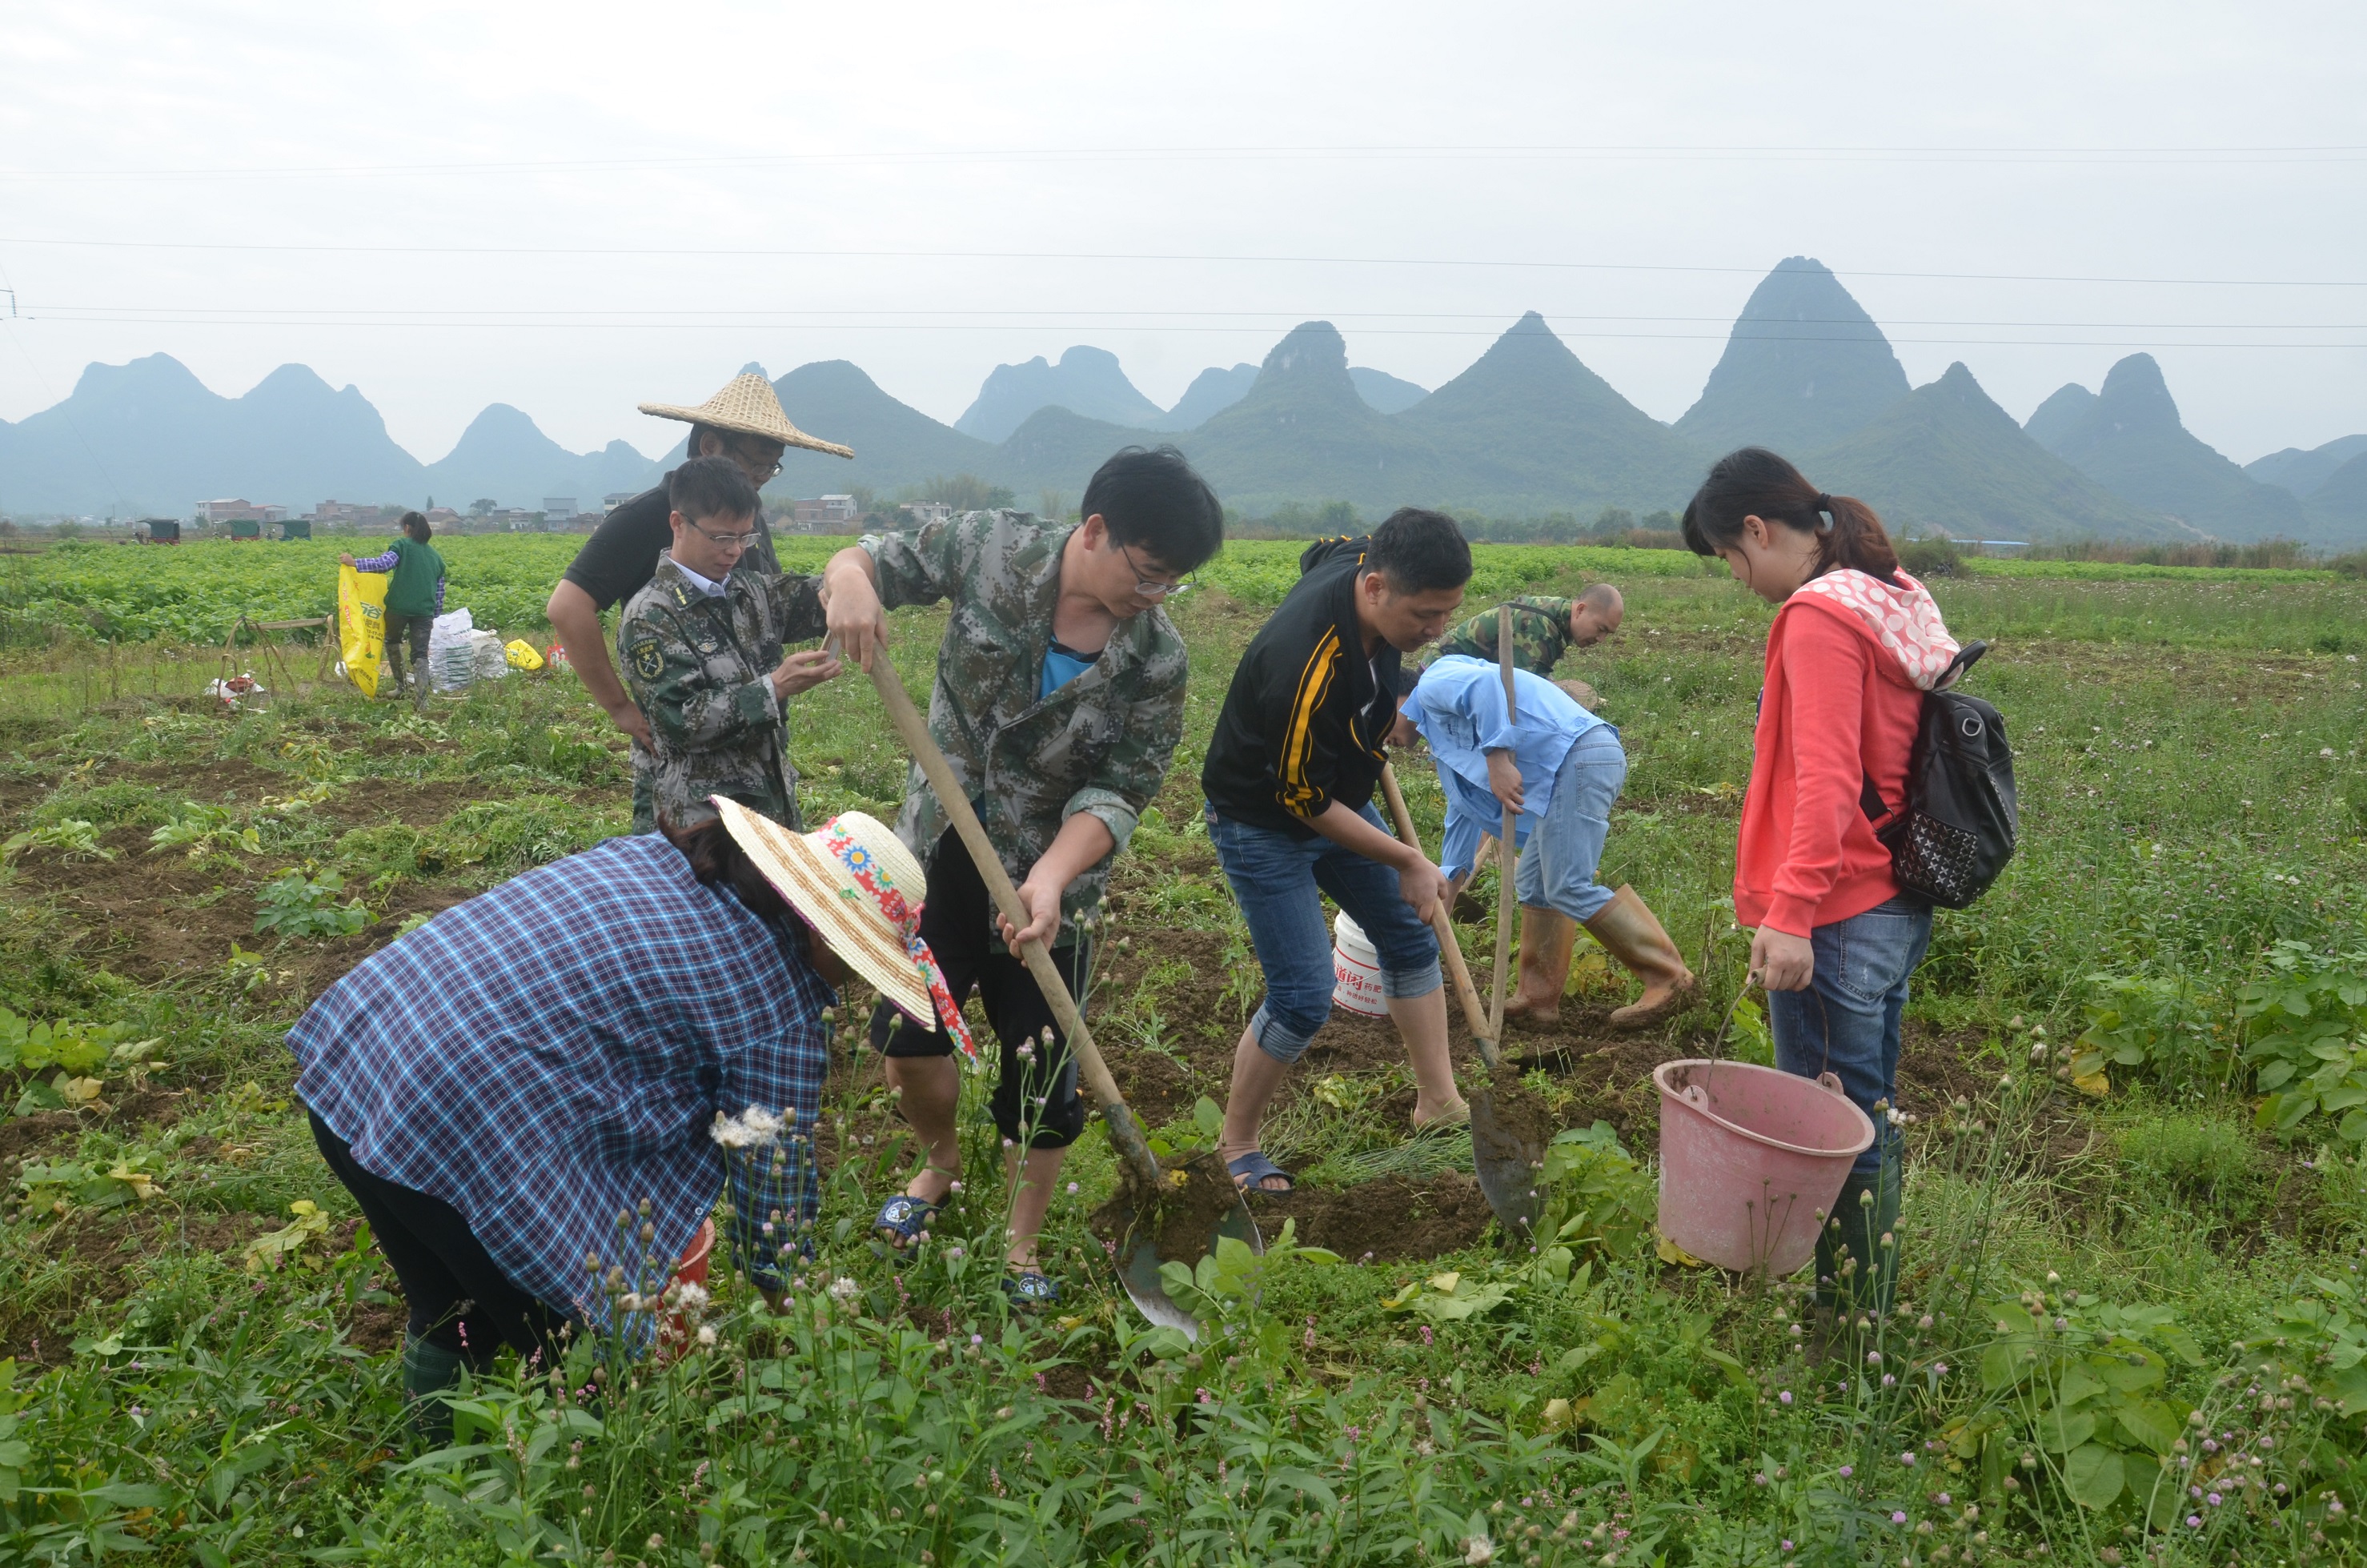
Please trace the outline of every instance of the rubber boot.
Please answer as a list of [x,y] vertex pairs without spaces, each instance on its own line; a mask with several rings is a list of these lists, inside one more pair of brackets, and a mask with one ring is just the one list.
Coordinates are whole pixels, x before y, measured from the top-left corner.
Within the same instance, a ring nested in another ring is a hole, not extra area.
[[1818,1304],[1846,1319],[1859,1314],[1876,1316],[1889,1310],[1895,1294],[1897,1262],[1896,1234],[1900,1203],[1900,1165],[1895,1153],[1886,1153],[1882,1168],[1874,1174],[1852,1170],[1819,1235],[1815,1256]]
[[1523,907],[1519,946],[1519,980],[1517,995],[1505,1002],[1504,1015],[1507,1024],[1529,1029],[1547,1029],[1557,1025],[1559,1004],[1569,982],[1578,924],[1555,909]]
[[412,1337],[406,1339],[402,1366],[403,1385],[414,1432],[430,1447],[448,1446],[454,1436],[454,1418],[445,1397],[459,1385],[466,1358],[421,1337]]
[[385,645],[383,651],[383,676],[391,677],[392,695],[399,700],[406,696],[402,645],[399,641]]
[[1608,953],[1645,985],[1644,993],[1633,1003],[1613,1011],[1608,1021],[1614,1030],[1636,1031],[1659,1024],[1691,1003],[1699,990],[1698,982],[1659,922],[1629,885],[1621,885],[1612,901],[1585,924],[1589,932]]

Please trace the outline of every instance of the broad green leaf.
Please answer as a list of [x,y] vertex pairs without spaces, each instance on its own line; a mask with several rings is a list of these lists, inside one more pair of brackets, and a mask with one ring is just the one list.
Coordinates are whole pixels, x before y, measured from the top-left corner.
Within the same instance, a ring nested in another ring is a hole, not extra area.
[[2124,1487],[2125,1471],[2122,1454],[2100,1444],[2089,1443],[2071,1450],[2065,1463],[2065,1488],[2077,1503],[2097,1511],[2108,1506],[2118,1498]]
[[2056,1399],[2058,1407],[2067,1409],[2106,1391],[2106,1382],[2085,1361],[2073,1361],[2065,1367],[2056,1385]]
[[2088,1412],[2066,1412],[2058,1407],[2042,1415],[2036,1424],[2036,1435],[2041,1445],[2051,1451],[2064,1453],[2074,1451],[2088,1442],[2094,1433],[2098,1423],[2095,1414]]
[[2123,1403],[2114,1412],[2119,1426],[2135,1443],[2157,1455],[2168,1455],[2183,1428],[2183,1418],[2170,1406],[2161,1400],[2149,1400],[2139,1403]]

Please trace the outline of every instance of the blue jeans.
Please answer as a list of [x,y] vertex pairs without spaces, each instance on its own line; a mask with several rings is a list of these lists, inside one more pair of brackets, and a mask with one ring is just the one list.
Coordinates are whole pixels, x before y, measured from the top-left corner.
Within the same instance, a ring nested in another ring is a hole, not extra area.
[[1895,1103],[1902,1019],[1910,976],[1924,956],[1932,929],[1932,906],[1910,896],[1898,896],[1859,915],[1813,929],[1814,973],[1807,989],[1769,993],[1768,1018],[1779,1068],[1809,1078],[1829,1069],[1839,1077],[1848,1098],[1874,1121],[1875,1143],[1856,1157],[1855,1170],[1875,1175],[1899,1141],[1876,1102]]
[[1556,775],[1552,798],[1544,817],[1533,829],[1522,851],[1514,880],[1518,904],[1526,908],[1551,908],[1582,924],[1611,902],[1614,895],[1595,881],[1609,827],[1608,814],[1624,786],[1628,762],[1615,729],[1606,724],[1590,730],[1573,742]]
[[[1443,986],[1436,937],[1400,897],[1397,872],[1317,835],[1307,840],[1220,817],[1211,807],[1205,813],[1209,837],[1242,910],[1264,978],[1267,994],[1249,1025],[1252,1037],[1269,1056],[1286,1065],[1298,1059],[1330,1015],[1336,976],[1319,895],[1327,894],[1362,927],[1376,949],[1386,997],[1404,999],[1426,995]],[[1385,833],[1378,813],[1367,803],[1359,815]]]

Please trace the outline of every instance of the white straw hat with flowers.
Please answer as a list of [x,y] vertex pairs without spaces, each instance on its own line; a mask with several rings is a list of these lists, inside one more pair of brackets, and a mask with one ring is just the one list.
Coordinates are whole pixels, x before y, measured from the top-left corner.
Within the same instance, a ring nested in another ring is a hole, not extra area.
[[799,835],[720,795],[709,797],[726,829],[768,881],[833,951],[900,1011],[933,1031],[943,1022],[972,1066],[978,1063],[976,1045],[918,928],[926,892],[925,874],[913,855],[886,825],[861,812],[841,813],[818,830]]
[[796,427],[781,407],[775,388],[762,376],[752,371],[742,373],[702,405],[694,406],[656,403],[640,403],[639,412],[653,416],[707,425],[718,430],[760,436],[797,447],[854,458],[852,448],[807,434]]

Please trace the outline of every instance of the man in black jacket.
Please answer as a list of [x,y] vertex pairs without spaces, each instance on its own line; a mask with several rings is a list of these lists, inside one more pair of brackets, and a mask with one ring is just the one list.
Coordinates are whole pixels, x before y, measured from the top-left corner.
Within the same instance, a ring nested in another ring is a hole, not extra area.
[[1288,1191],[1293,1182],[1260,1148],[1262,1116],[1287,1072],[1328,1017],[1335,981],[1319,897],[1326,893],[1363,928],[1377,952],[1388,1009],[1409,1050],[1419,1095],[1412,1120],[1418,1128],[1465,1115],[1448,1059],[1446,1000],[1429,914],[1447,890],[1441,870],[1395,837],[1371,805],[1400,694],[1400,657],[1439,638],[1460,603],[1472,569],[1469,548],[1451,517],[1402,508],[1365,538],[1319,541],[1301,557],[1302,578],[1243,654],[1215,728],[1202,773],[1209,836],[1243,911],[1266,982],[1266,996],[1239,1043],[1219,1149],[1237,1182],[1252,1190]]

